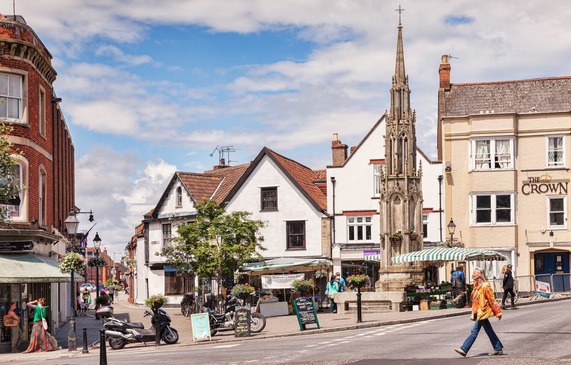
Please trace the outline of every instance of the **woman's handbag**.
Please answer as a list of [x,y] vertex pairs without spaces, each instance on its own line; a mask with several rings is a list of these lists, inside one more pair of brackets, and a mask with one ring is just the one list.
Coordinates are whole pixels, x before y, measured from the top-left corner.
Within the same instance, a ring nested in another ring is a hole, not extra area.
[[44,318],[42,318],[42,323],[44,330],[48,330],[48,324],[46,319]]
[[16,319],[9,315],[5,315],[3,318],[3,323],[5,327],[13,327],[17,326],[18,323]]

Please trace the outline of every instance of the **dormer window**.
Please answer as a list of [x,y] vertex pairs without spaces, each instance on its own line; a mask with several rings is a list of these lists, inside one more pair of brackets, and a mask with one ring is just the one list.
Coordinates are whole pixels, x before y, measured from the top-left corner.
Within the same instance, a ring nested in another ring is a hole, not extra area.
[[179,185],[176,190],[176,206],[178,207],[182,207],[182,189]]

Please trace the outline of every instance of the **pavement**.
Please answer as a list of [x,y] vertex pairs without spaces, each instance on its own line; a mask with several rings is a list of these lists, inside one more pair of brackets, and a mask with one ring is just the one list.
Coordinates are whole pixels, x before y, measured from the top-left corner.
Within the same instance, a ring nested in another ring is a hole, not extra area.
[[[302,331],[295,315],[268,317],[265,329],[260,333],[247,337],[235,337],[233,331],[218,332],[210,341],[193,342],[190,317],[184,317],[181,313],[179,308],[165,308],[172,320],[171,326],[179,332],[179,342],[174,345],[166,345],[161,342],[161,346],[196,346],[206,344],[254,340],[289,336],[310,335],[318,333],[359,329],[414,322],[457,316],[469,315],[471,308],[453,308],[437,310],[420,310],[414,311],[374,313],[362,312],[362,323],[357,323],[357,313],[335,314],[324,311],[318,313],[319,328],[314,324],[307,325],[307,329]],[[103,324],[103,319],[96,320],[93,311],[84,316],[76,317],[77,350],[70,352],[68,348],[69,322],[55,331],[55,336],[62,349],[56,351],[30,354],[16,353],[0,354],[0,363],[23,361],[77,357],[79,360],[86,352],[99,355],[100,337],[100,330]],[[144,318],[145,306],[127,303],[127,295],[120,295],[113,305],[115,317],[124,320],[142,322],[146,327],[150,327],[150,318]],[[571,293],[555,294],[554,298],[530,300],[523,298],[518,302],[518,306],[537,304],[555,301],[571,299]],[[126,346],[145,346],[137,343]],[[114,351],[107,346],[107,352]],[[146,344],[154,347],[154,342]],[[84,329],[86,334],[84,343]]]

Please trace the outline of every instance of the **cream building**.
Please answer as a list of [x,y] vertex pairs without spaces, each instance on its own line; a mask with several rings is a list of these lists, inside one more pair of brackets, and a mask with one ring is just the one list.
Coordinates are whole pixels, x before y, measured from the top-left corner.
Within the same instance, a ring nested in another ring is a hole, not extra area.
[[[571,249],[571,233],[567,220],[571,159],[571,76],[510,81],[454,84],[450,82],[450,67],[447,56],[443,56],[440,68],[438,151],[445,170],[444,175],[446,221],[453,219],[457,227],[454,237],[466,247],[491,248],[503,253],[514,266],[514,274],[519,277],[520,291],[533,284],[532,276],[541,281],[552,281],[555,290],[569,290],[569,253]],[[500,268],[505,262],[488,263],[486,268],[492,276],[501,277]]]

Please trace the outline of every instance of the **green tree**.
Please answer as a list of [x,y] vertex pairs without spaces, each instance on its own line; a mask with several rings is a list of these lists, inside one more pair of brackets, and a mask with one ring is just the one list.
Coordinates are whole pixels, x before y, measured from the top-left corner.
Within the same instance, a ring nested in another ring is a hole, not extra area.
[[[11,144],[8,139],[8,135],[12,128],[10,125],[0,123],[0,204],[11,204],[18,195],[18,187],[15,182],[13,170],[16,163],[10,155],[14,152]],[[0,222],[7,218],[5,210],[0,208]]]
[[175,245],[163,248],[161,255],[165,256],[168,263],[176,268],[178,273],[193,273],[201,277],[216,280],[220,289],[223,277],[232,277],[237,269],[245,263],[262,257],[259,252],[266,249],[262,246],[263,238],[258,231],[266,225],[263,221],[250,219],[251,213],[242,211],[228,213],[214,201],[208,200],[197,205],[197,214],[196,221],[179,227],[178,232],[179,236]]

